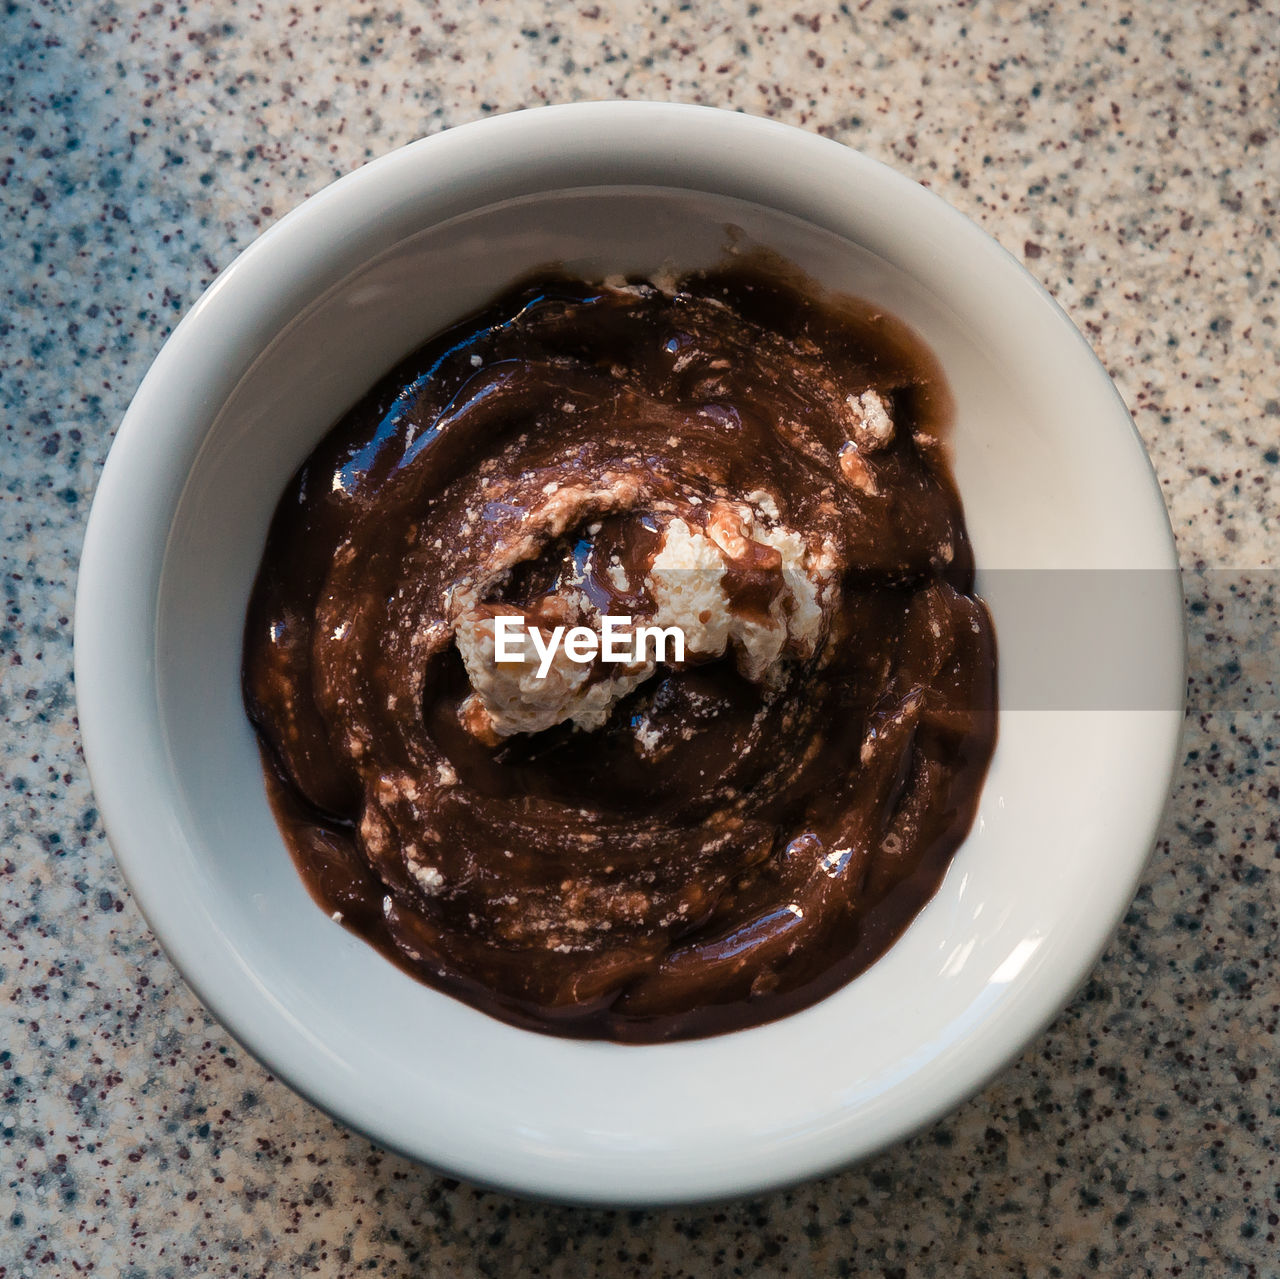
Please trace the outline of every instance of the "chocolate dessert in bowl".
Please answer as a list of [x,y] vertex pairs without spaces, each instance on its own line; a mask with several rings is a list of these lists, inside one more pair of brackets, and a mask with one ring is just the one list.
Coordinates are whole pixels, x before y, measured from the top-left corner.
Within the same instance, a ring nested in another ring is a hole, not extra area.
[[[863,303],[825,299],[775,262],[703,272],[677,281],[586,283],[553,276],[522,284],[401,362],[330,432],[288,485],[273,522],[246,629],[245,700],[261,737],[276,809],[301,872],[324,908],[421,979],[519,1025],[574,1035],[653,1041],[754,1025],[812,1003],[877,958],[934,889],[972,818],[995,733],[995,669],[991,619],[973,593],[973,558],[941,441],[949,402],[938,366],[906,327]],[[621,663],[601,657],[606,619],[653,645],[624,645]],[[551,644],[576,628],[596,661]]]
[[[960,1102],[1024,1047],[1085,976],[1131,897],[1163,805],[1181,717],[1180,603],[1168,526],[1146,457],[1109,379],[1069,322],[1017,263],[942,201],[878,164],[820,137],[733,113],[661,104],[605,103],[523,112],[448,131],[376,161],[304,203],[227,268],[163,347],[120,428],[94,501],[76,601],[76,675],[85,752],[106,827],[137,904],[188,982],[230,1032],[292,1087],[379,1142],[466,1178],[544,1197],[599,1203],[680,1202],[761,1190],[862,1158]],[[1101,615],[1057,659],[1065,671],[1138,652],[1169,698],[1145,709],[1028,701],[1046,626],[1010,596],[1018,572],[1168,572],[1124,628]],[[684,653],[630,644],[643,629],[684,639]],[[602,658],[607,630],[624,656]]]

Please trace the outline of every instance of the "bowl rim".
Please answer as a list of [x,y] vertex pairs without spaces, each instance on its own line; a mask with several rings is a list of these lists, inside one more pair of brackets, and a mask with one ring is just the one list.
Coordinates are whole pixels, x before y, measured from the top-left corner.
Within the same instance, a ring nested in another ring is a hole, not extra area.
[[[159,869],[166,839],[180,838],[171,806],[145,778],[166,759],[160,718],[128,701],[128,687],[156,674],[145,644],[136,644],[139,627],[154,640],[162,547],[148,531],[168,528],[186,480],[186,470],[155,478],[142,496],[135,481],[138,463],[160,429],[161,393],[198,350],[202,329],[218,298],[296,249],[293,267],[305,270],[305,242],[320,237],[344,205],[458,161],[468,151],[499,155],[561,144],[578,131],[646,130],[668,147],[698,135],[732,138],[764,155],[777,146],[803,151],[815,164],[874,185],[955,240],[1054,317],[1063,341],[1081,349],[1109,388],[1116,418],[1128,431],[1137,473],[1145,474],[1144,516],[1163,533],[1160,568],[1167,568],[1179,618],[1183,615],[1176,548],[1157,477],[1137,429],[1104,367],[1062,308],[1014,256],[943,199],[890,168],[842,144],[777,121],[712,107],[663,102],[605,101],[565,104],[492,116],[405,145],[334,182],[296,207],[245,248],[219,275],[167,339],[135,394],[111,448],[96,490],[84,540],[75,605],[74,660],[80,727],[85,759],[111,847],[132,894],[163,950],[206,1007],[246,1050],[313,1104],[386,1147],[475,1183],[538,1197],[597,1204],[698,1202],[760,1192],[823,1174],[870,1155],[925,1126],[978,1091],[1042,1032],[1095,965],[1135,892],[1157,833],[1178,764],[1186,665],[1185,628],[1178,629],[1177,688],[1168,704],[1180,707],[1153,720],[1140,798],[1145,843],[1115,870],[1112,898],[1083,938],[1073,963],[1052,971],[1037,970],[1037,986],[1024,992],[1020,1016],[959,1077],[934,1088],[869,1144],[846,1138],[836,1149],[817,1142],[768,1167],[746,1163],[729,1172],[692,1169],[684,1178],[659,1185],[614,1167],[593,1178],[560,1174],[531,1160],[501,1166],[467,1151],[409,1149],[393,1126],[353,1117],[341,1098],[321,1087],[301,1061],[263,1031],[269,1000],[252,1009],[243,1001],[253,987],[220,975],[223,939],[214,931],[198,929]],[[157,571],[131,584],[123,579],[119,563],[132,552]],[[133,680],[120,678],[120,660],[130,663]],[[202,439],[184,442],[191,461]]]

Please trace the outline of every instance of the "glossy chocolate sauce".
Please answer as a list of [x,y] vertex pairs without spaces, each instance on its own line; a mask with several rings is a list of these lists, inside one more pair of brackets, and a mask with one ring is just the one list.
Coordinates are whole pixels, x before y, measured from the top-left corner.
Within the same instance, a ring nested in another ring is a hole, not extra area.
[[[950,404],[936,361],[905,325],[861,303],[833,299],[757,260],[673,282],[593,285],[549,274],[522,284],[404,360],[336,424],[289,484],[274,517],[246,623],[245,705],[261,739],[272,801],[300,872],[321,906],[417,978],[506,1021],[548,1033],[639,1042],[695,1037],[758,1024],[813,1004],[879,958],[933,893],[971,822],[995,738],[995,642],[987,610],[973,595],[973,559],[941,443]],[[487,713],[457,632],[507,608],[534,621],[654,612],[654,560],[676,529],[716,558],[715,580],[739,626],[775,640],[754,666],[743,641],[635,673],[636,686],[616,685],[598,728],[567,721],[518,732]]]

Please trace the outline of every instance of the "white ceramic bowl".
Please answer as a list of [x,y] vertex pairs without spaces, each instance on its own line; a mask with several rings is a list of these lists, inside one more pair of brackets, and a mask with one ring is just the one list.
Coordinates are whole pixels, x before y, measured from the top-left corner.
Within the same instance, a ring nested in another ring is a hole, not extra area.
[[[222,273],[165,344],[126,415],[101,478],[83,551],[76,616],[76,674],[85,751],[106,827],[132,892],[168,954],[213,1014],[252,1052],[304,1096],[379,1142],[470,1180],[546,1197],[587,1202],[677,1202],[756,1191],[824,1172],[888,1145],[971,1095],[1044,1027],[1091,968],[1131,897],[1155,834],[1178,745],[1183,673],[1181,605],[1171,533],[1145,452],[1108,377],[1072,324],[1013,258],[934,195],[856,152],[790,127],[733,113],[665,104],[590,103],[490,118],[408,146],[335,183],[274,226]],[[239,683],[243,616],[271,512],[287,480],[329,425],[397,358],[528,270],[554,259],[581,273],[709,264],[722,256],[728,223],[737,241],[776,248],[832,288],[869,297],[914,325],[941,359],[956,399],[955,468],[1002,651],[1000,738],[975,825],[936,896],[881,962],[820,1005],[771,1025],[709,1040],[641,1047],[561,1040],[514,1029],[416,983],[328,919],[303,889],[270,813]],[[1153,676],[1151,707],[1029,708],[1045,640],[1060,629],[1026,607],[1008,569],[1145,572],[1143,604],[1084,629],[1058,660],[1109,669],[1110,654],[1141,653]]]

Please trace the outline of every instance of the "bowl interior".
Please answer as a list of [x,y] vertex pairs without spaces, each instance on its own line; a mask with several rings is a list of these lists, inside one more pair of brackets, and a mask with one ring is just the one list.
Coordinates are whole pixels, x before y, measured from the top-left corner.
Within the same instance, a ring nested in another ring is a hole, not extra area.
[[[992,243],[938,205],[938,230],[887,252],[885,233],[843,234],[786,210],[716,193],[644,184],[548,190],[502,200],[407,234],[370,229],[291,316],[225,338],[251,346],[254,358],[195,376],[190,469],[157,462],[134,495],[166,537],[154,594],[153,698],[136,714],[154,718],[159,754],[138,754],[139,785],[164,792],[145,849],[108,824],[143,909],[199,994],[240,1039],[307,1096],[384,1143],[478,1180],[560,1198],[655,1202],[722,1195],[795,1179],[876,1149],[951,1106],[1003,1063],[1050,1016],[1091,964],[1132,891],[1164,796],[1176,705],[1030,705],[1022,696],[1043,674],[1044,619],[1030,618],[1020,574],[1055,569],[1169,573],[1169,533],[1145,458],[1110,384],[1077,334]],[[914,326],[940,358],[955,399],[954,464],[1002,652],[1000,738],[974,827],[934,900],[873,969],[816,1007],[774,1024],[711,1040],[642,1048],[559,1040],[513,1029],[414,982],[326,917],[305,892],[271,816],[239,686],[243,616],[273,508],[287,480],[326,429],[397,358],[531,269],[553,262],[589,275],[711,265],[729,250],[757,245],[780,252],[830,289],[865,296]],[[1159,588],[1142,606],[1104,615],[1055,660],[1092,670],[1122,649],[1164,663],[1161,690],[1176,685],[1180,660],[1177,603]],[[214,288],[186,323],[215,341],[237,318]],[[991,261],[958,263],[954,217]],[[127,520],[123,477],[112,520]],[[254,287],[273,289],[265,255]]]

